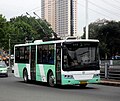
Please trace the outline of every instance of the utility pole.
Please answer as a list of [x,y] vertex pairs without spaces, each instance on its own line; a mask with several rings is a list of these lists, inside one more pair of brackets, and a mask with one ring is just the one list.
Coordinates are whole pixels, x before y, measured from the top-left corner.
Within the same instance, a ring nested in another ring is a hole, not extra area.
[[11,61],[11,45],[10,40],[11,42],[10,35],[9,33],[9,67],[10,69]]
[[88,39],[88,0],[86,0],[86,12],[85,10],[86,14],[86,39]]

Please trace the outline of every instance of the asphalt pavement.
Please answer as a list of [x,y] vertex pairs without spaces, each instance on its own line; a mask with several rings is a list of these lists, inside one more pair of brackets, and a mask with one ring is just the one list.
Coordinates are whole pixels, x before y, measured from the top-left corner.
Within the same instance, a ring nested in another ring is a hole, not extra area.
[[85,88],[81,88],[78,86],[64,86],[52,87],[48,87],[46,84],[38,82],[34,82],[24,83],[22,79],[14,77],[15,76],[11,73],[10,72],[8,77],[1,77],[0,80],[0,101],[89,101],[119,101],[120,99],[120,87],[109,86],[97,84],[90,84]]

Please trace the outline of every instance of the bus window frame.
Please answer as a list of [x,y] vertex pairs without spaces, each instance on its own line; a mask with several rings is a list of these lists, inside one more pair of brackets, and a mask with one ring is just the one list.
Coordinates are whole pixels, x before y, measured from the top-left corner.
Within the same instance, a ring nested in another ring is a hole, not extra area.
[[[17,46],[17,47],[15,47],[15,63],[29,63],[29,52],[30,50],[29,50],[29,46]],[[17,48],[17,51],[16,51],[16,48]],[[21,54],[23,54],[21,55]],[[27,51],[26,51],[27,50]],[[17,53],[18,52],[18,53]],[[26,53],[25,53],[26,52]],[[18,54],[18,55],[17,55]]]
[[[55,44],[43,44],[45,45],[41,44],[43,45],[37,45],[37,64],[46,64],[55,65],[55,48],[54,50]],[[40,56],[38,52],[39,52],[38,48],[39,49],[38,47],[41,47],[42,51],[41,49],[41,54]],[[51,59],[52,57],[52,62],[50,62],[50,57],[49,56],[51,55],[52,56]],[[38,57],[38,56],[42,58],[40,60]],[[50,51],[50,47],[52,46],[52,48]],[[44,58],[43,57],[47,58],[44,60],[43,61]],[[48,53],[52,53],[53,54],[50,54]],[[45,54],[43,54],[44,52]],[[46,49],[46,47],[47,47],[47,48]],[[51,51],[52,51],[53,52],[51,52]],[[47,52],[47,53],[46,53],[46,52]]]

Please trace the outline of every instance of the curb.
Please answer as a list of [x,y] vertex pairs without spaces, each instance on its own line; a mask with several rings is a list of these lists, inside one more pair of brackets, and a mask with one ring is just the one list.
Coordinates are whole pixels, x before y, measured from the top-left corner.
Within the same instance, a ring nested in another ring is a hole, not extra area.
[[103,80],[98,83],[104,85],[115,86],[120,87],[120,82],[112,81],[105,81]]

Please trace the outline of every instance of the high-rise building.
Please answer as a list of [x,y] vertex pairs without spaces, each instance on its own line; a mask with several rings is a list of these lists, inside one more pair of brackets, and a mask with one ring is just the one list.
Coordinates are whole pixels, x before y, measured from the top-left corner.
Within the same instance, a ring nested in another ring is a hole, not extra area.
[[60,36],[64,37],[72,35],[76,35],[77,31],[77,0],[41,0],[41,17],[50,23],[54,31]]

